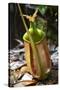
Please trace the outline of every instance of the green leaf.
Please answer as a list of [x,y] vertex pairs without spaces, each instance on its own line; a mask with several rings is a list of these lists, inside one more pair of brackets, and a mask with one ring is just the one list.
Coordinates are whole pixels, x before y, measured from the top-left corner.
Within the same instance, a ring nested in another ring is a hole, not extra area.
[[46,11],[47,7],[48,6],[43,5],[39,5],[38,7],[41,14],[44,15]]

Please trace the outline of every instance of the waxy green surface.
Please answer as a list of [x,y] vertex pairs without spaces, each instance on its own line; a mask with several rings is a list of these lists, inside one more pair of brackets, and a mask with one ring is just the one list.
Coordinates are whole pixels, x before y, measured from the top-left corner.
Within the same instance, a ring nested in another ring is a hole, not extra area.
[[[32,38],[34,42],[35,43],[41,40],[45,35],[45,34],[42,30],[38,29],[34,30],[33,28],[30,28],[29,31]],[[29,41],[30,41],[29,38],[28,34],[26,33],[28,32],[26,32],[23,37],[24,40]]]

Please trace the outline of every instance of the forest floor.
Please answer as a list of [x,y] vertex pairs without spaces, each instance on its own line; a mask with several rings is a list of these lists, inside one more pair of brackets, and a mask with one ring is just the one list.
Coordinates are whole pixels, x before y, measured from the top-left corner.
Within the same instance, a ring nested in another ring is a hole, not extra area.
[[9,82],[9,87],[15,87],[28,86],[32,86],[43,85],[47,85],[58,84],[58,55],[55,53],[59,52],[57,50],[52,53],[51,56],[52,66],[50,74],[48,78],[44,80],[38,80],[34,78],[33,77],[30,73],[26,73],[22,74],[20,73],[21,69],[21,67],[26,67],[26,64],[24,56],[24,46],[23,42],[20,41],[20,44],[14,48],[9,51],[9,69],[8,67],[9,73],[9,80],[8,84]]

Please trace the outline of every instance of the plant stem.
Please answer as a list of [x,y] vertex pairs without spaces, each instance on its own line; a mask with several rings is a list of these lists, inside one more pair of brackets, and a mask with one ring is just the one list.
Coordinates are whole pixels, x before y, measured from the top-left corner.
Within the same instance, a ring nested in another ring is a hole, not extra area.
[[38,50],[37,49],[33,40],[32,36],[31,36],[26,24],[22,13],[20,5],[18,3],[18,6],[22,20],[25,27],[26,31],[27,32],[31,43],[31,47],[33,52],[35,56],[36,62],[39,64],[37,65],[41,67],[39,69],[41,72],[41,76],[43,76],[44,72],[43,67],[41,63],[41,61]]

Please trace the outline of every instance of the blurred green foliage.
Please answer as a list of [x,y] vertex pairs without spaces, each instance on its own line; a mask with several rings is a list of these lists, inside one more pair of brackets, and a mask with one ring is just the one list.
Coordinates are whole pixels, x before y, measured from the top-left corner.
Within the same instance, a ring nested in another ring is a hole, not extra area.
[[[46,32],[46,37],[47,37],[47,39],[49,39],[51,41],[51,43],[58,45],[58,6],[44,6],[44,5],[38,6],[39,9],[39,11],[41,13],[42,17],[40,16],[36,19],[36,23],[38,28],[40,28],[41,30],[44,30]],[[43,17],[43,18],[42,18]]]
[[41,14],[44,15],[46,11],[47,7],[48,6],[43,5],[39,5],[38,7]]

